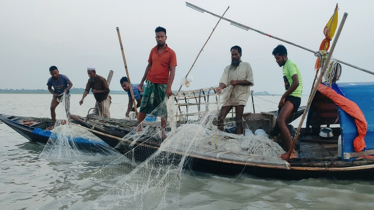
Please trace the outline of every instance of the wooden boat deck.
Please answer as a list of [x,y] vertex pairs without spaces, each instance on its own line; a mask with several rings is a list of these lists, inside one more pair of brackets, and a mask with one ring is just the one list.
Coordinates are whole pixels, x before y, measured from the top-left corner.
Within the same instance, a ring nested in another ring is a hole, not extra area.
[[323,159],[332,159],[336,160],[341,159],[338,155],[338,138],[340,134],[340,129],[338,128],[332,128],[334,136],[331,138],[323,138],[318,135],[319,134],[313,133],[306,133],[305,129],[300,130],[302,134],[301,134],[298,140],[300,141],[300,151],[298,157],[298,158],[307,159],[316,159],[314,158]]
[[320,158],[326,159],[331,158],[335,159],[338,158],[338,145],[336,144],[323,143],[313,142],[301,142],[300,145],[300,152],[298,157],[301,158],[313,159],[317,157]]

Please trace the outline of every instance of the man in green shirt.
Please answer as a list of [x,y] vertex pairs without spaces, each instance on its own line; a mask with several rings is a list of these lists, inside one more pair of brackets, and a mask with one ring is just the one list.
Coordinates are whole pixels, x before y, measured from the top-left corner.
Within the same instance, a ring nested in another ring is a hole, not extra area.
[[[288,59],[287,54],[287,49],[282,45],[278,45],[273,51],[272,53],[277,63],[281,68],[283,65],[283,76],[285,88],[285,92],[282,96],[278,106],[279,112],[274,130],[273,129],[272,135],[278,135],[280,131],[283,141],[288,152],[281,155],[280,154],[280,158],[285,159],[287,158],[289,150],[291,149],[292,144],[292,140],[290,132],[287,127],[287,125],[290,121],[292,117],[293,112],[297,111],[300,105],[303,86],[302,83],[302,79],[299,68],[295,63]],[[294,149],[291,152],[290,158],[296,158],[296,153]]]

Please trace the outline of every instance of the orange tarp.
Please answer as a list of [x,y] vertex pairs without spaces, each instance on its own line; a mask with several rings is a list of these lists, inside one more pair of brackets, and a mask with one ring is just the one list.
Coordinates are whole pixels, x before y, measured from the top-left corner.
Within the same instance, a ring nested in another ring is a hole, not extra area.
[[319,84],[318,88],[318,92],[319,91],[326,96],[336,103],[337,107],[338,106],[348,114],[352,117],[353,117],[358,131],[358,136],[354,139],[353,144],[354,148],[356,152],[360,152],[364,150],[366,146],[364,139],[366,135],[367,131],[367,122],[364,115],[361,110],[357,105],[357,104],[341,95],[332,89],[322,84]]

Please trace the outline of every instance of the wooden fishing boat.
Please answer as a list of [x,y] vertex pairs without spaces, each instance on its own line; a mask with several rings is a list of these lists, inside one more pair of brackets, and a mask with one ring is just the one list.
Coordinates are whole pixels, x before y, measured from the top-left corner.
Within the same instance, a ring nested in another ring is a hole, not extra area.
[[[137,120],[106,118],[101,118],[94,114],[90,114],[89,110],[86,117],[75,115],[71,115],[72,123],[88,128],[92,133],[123,154],[128,152],[132,149],[134,145],[130,146],[128,145],[132,144],[132,140],[126,140],[125,136],[131,132],[135,133],[138,122]],[[174,95],[175,105],[177,109],[176,117],[178,120],[176,123],[176,127],[188,123],[198,122],[204,114],[208,112],[211,106],[217,106],[218,97],[215,87],[211,87],[205,88],[180,92],[176,95]],[[160,146],[161,138],[154,135],[161,129],[160,121],[147,121],[147,117],[143,123],[142,122],[143,127],[147,127],[148,133],[142,135],[142,139],[139,144],[143,145],[144,140],[148,141],[144,145],[152,147],[152,152],[142,152],[147,154],[151,154]],[[294,114],[291,122],[301,116],[305,109],[305,106],[301,106]],[[277,116],[279,111],[272,111],[266,114]],[[231,113],[231,117],[228,117],[228,122],[233,120],[234,113]],[[140,159],[145,160],[148,155],[142,154]],[[252,113],[245,113],[244,116],[248,116]],[[235,128],[231,128],[229,132],[233,132]],[[170,128],[166,128],[166,131],[170,131]],[[138,150],[142,150],[139,147]]]
[[[82,117],[77,115],[71,115],[72,123],[83,126],[83,127],[98,131],[102,133],[109,134],[109,135],[121,138],[123,137],[132,131],[138,124],[137,120],[120,119],[110,118],[109,119],[101,118],[96,115],[87,115],[86,117]],[[99,138],[101,138],[111,146],[114,147],[119,143],[118,140],[109,138],[102,138],[100,135]]]
[[[371,101],[374,97],[372,83],[341,83],[334,89],[332,83],[336,82],[341,73],[341,69],[337,71],[339,64],[335,66],[336,62],[347,65],[353,68],[372,74],[372,72],[331,57],[343,26],[348,14],[345,13],[330,51],[326,54],[329,44],[333,37],[337,26],[337,5],[332,17],[324,30],[326,38],[321,45],[320,51],[315,51],[253,28],[199,7],[190,3],[186,2],[187,6],[200,12],[212,15],[222,20],[228,21],[232,25],[247,31],[251,30],[271,38],[294,46],[310,52],[317,56],[318,68],[308,102],[296,132],[292,147],[298,142],[300,142],[299,156],[284,163],[265,163],[261,161],[254,161],[248,156],[241,157],[229,152],[221,154],[214,149],[210,151],[178,151],[180,155],[188,155],[191,159],[190,164],[192,168],[207,171],[212,171],[228,173],[235,173],[248,172],[263,177],[294,179],[313,177],[325,177],[365,179],[372,179],[374,170],[374,163],[372,155],[374,154],[374,134],[373,130],[374,120],[374,109],[367,100]],[[261,113],[252,115],[246,122],[248,127],[255,127],[267,117]],[[343,98],[348,99],[344,102],[334,99],[339,98],[334,94],[325,92],[322,83],[322,77],[327,81],[328,89],[332,89]],[[301,127],[307,112],[308,114],[305,128]],[[347,106],[356,109],[347,112]],[[274,122],[274,118],[268,121]]]
[[138,124],[138,120],[121,119],[109,118],[103,118],[96,116],[98,115],[90,114],[85,117],[83,117],[76,115],[71,115],[72,123],[77,126],[90,132],[102,140],[122,154],[126,154],[132,157],[132,154],[137,154],[135,158],[136,160],[141,161],[145,160],[155,152],[159,147],[162,141],[162,139],[158,136],[154,134],[159,130],[160,126],[160,122],[156,121],[144,122],[143,124],[148,126],[149,128],[147,133],[143,133],[139,140],[135,142],[131,139],[125,138],[127,134],[130,136],[136,134]]
[[[128,138],[131,134],[124,138],[113,133],[102,132],[95,129],[91,129],[92,132],[112,146],[120,152],[131,158],[142,161],[158,150],[163,153],[162,158],[166,155],[173,155],[174,162],[184,156],[188,156],[184,167],[194,170],[222,174],[229,174],[248,173],[260,177],[267,177],[281,179],[295,179],[324,177],[342,179],[370,179],[374,173],[374,160],[366,158],[344,159],[344,152],[338,156],[339,146],[344,147],[337,142],[340,135],[346,136],[345,130],[338,126],[339,122],[336,124],[331,124],[331,130],[334,135],[329,137],[319,136],[320,129],[313,128],[303,128],[298,139],[300,143],[298,151],[298,157],[287,161],[278,161],[273,163],[253,159],[251,154],[237,154],[233,152],[214,148],[206,149],[197,148],[187,152],[182,148],[174,150],[166,149],[160,146],[161,141],[157,139],[149,139],[148,136],[143,136],[141,140],[133,144],[131,138]],[[260,128],[265,130],[268,133],[272,130],[276,120],[276,116],[271,113],[248,113],[243,116],[246,122],[246,127],[252,131]],[[320,103],[326,104],[331,104],[331,101],[318,99],[312,105],[320,107]],[[331,111],[338,115],[344,115],[344,111],[340,113],[337,107]],[[317,115],[325,115],[326,110],[318,110]],[[225,121],[228,125],[233,119],[229,118]],[[291,127],[291,134],[295,135],[295,130]],[[325,125],[319,123],[321,129]],[[309,121],[315,120],[315,118],[310,118]],[[348,139],[342,138],[348,142]],[[344,130],[343,135],[341,130]]]
[[[186,168],[214,173],[225,174],[249,173],[261,177],[267,177],[287,179],[298,179],[314,177],[324,177],[350,179],[372,179],[374,172],[374,160],[364,153],[357,153],[353,151],[352,142],[357,131],[352,119],[331,100],[319,92],[312,103],[310,114],[306,122],[307,127],[302,129],[298,140],[300,144],[298,151],[298,157],[288,161],[266,162],[253,159],[250,153],[246,155],[214,148],[204,149],[199,148],[187,152],[183,148],[172,150],[161,147],[161,140],[150,135],[144,135],[134,144],[130,134],[126,136],[137,124],[133,121],[127,128],[124,126],[125,120],[104,119],[88,120],[84,118],[73,118],[75,123],[85,125],[85,129],[89,130],[120,152],[131,158],[141,161],[145,160],[155,152],[160,151],[163,157],[171,154],[175,163],[185,155],[188,160],[184,163]],[[356,102],[368,120],[368,132],[365,139],[367,148],[368,155],[374,146],[370,140],[374,138],[373,126],[374,122],[373,108],[362,99],[363,95],[368,96],[374,95],[374,83],[351,83],[338,85],[347,97]],[[31,141],[45,142],[49,139],[32,133],[35,128],[44,129],[52,124],[50,119],[28,118],[1,115],[1,120]],[[273,129],[276,119],[275,113],[246,113],[244,117],[247,128],[253,132],[259,128],[263,129],[268,133]],[[320,135],[321,128],[330,128],[333,135],[327,136]],[[228,117],[225,124],[230,124],[233,118]],[[293,136],[296,131],[290,126]],[[154,127],[158,127],[157,122],[148,122],[154,123]],[[339,144],[339,136],[341,136],[341,144]],[[339,153],[339,146],[342,152]]]
[[[7,125],[21,135],[27,139],[32,142],[37,142],[45,144],[50,140],[50,136],[52,140],[56,140],[58,137],[51,131],[46,129],[53,125],[52,120],[49,118],[24,117],[21,116],[6,115],[0,114],[0,121]],[[95,144],[96,145],[100,144],[100,145],[108,147],[106,143],[102,141],[94,141],[90,139],[84,137],[80,137],[70,138],[69,136],[68,140],[70,144],[74,144],[78,148],[86,148]],[[90,147],[93,149],[95,147]]]
[[[262,177],[267,177],[291,179],[297,179],[315,177],[356,178],[368,178],[374,171],[374,163],[371,159],[363,158],[358,158],[348,161],[344,159],[344,154],[338,155],[339,146],[338,139],[342,134],[339,119],[339,108],[330,100],[318,92],[311,106],[319,109],[312,109],[310,117],[307,122],[307,128],[303,128],[298,139],[299,143],[297,150],[299,154],[298,158],[292,159],[287,162],[269,163],[254,160],[250,160],[251,155],[236,154],[232,152],[219,150],[213,148],[209,149],[189,151],[186,153],[183,149],[170,151],[161,148],[163,153],[171,153],[180,157],[187,155],[188,159],[185,166],[194,170],[198,170],[216,173],[233,174],[245,172]],[[95,118],[88,119],[74,117],[75,121],[91,129],[92,132],[122,153],[129,154],[137,160],[144,160],[156,151],[160,149],[160,140],[155,138],[150,139],[151,134],[142,136],[141,140],[134,144],[129,136],[125,137],[137,124],[133,121],[129,124],[131,121],[111,119],[106,120]],[[244,114],[245,126],[253,132],[257,129],[264,129],[268,134],[272,130],[275,124],[277,111],[268,113],[248,113]],[[320,136],[321,128],[329,128],[331,124],[331,136]],[[295,115],[295,118],[299,117],[304,111],[306,107],[302,107]],[[235,118],[228,117],[225,124],[230,124]],[[292,135],[295,135],[295,130],[291,125],[289,128]],[[198,116],[200,115],[191,113],[190,116]],[[153,126],[157,127],[156,122],[148,122],[156,124]],[[342,111],[340,114],[345,115]],[[343,123],[347,124],[344,119]]]

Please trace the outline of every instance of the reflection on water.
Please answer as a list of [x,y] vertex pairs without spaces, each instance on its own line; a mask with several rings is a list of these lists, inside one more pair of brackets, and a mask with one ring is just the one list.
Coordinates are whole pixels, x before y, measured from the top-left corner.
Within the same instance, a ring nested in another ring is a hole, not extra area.
[[[4,124],[0,124],[0,190],[0,209],[36,209],[41,207],[45,209],[68,209],[69,201],[60,199],[66,194],[80,198],[80,202],[74,205],[72,209],[83,209],[94,202],[102,192],[109,188],[114,188],[109,182],[115,183],[116,179],[120,179],[120,174],[127,174],[133,168],[124,169],[120,163],[107,166],[108,159],[86,159],[82,158],[68,162],[46,160],[38,158],[46,145],[29,142],[24,138]],[[244,174],[233,176],[221,176],[193,171],[184,171],[181,180],[179,194],[179,202],[169,205],[164,209],[295,209],[370,209],[374,204],[374,182],[368,181],[348,181],[321,179],[308,179],[296,181],[287,181],[272,179],[262,179]],[[1,106],[0,113],[40,117],[49,117],[50,95],[12,95],[4,94],[0,96],[6,99],[7,103]],[[125,113],[126,105],[126,95],[113,95],[112,115],[119,118]],[[89,107],[94,104],[94,99],[87,98],[85,102],[86,107],[79,107],[78,102],[80,95],[72,95],[71,110],[73,114],[85,115]],[[263,101],[258,100],[258,107],[276,107],[276,105]],[[279,100],[278,96],[271,97],[269,96],[265,99],[276,102]],[[256,107],[256,112],[261,111]],[[104,171],[102,167],[107,167]]]

